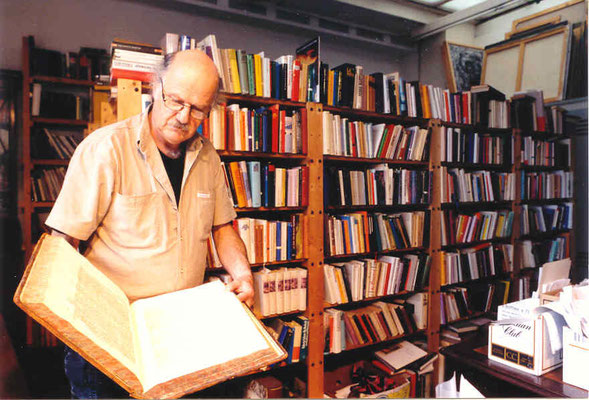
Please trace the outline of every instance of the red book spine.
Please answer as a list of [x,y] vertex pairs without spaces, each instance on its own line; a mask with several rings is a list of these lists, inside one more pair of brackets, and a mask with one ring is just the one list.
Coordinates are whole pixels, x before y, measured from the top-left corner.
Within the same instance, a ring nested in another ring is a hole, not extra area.
[[299,101],[300,74],[301,64],[299,60],[294,60],[293,63],[293,67],[292,88],[292,93],[291,100],[294,101]]
[[279,143],[279,114],[280,112],[279,105],[273,105],[269,107],[271,111],[272,125],[271,135],[272,139],[271,140],[271,145],[272,143],[271,149],[273,153],[278,153],[279,149],[278,145]]

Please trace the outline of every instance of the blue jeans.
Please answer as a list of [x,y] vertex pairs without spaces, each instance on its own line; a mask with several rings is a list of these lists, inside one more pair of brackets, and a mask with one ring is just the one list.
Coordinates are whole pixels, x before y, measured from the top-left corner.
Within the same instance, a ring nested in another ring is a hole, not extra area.
[[65,373],[70,383],[71,399],[89,399],[112,398],[128,398],[129,394],[112,380],[97,369],[72,349],[65,345],[64,364]]

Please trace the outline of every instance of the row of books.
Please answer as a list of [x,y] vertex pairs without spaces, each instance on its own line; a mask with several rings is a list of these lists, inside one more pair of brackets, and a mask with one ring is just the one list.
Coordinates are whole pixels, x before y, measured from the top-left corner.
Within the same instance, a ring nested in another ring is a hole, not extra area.
[[521,188],[521,200],[527,200],[564,199],[573,197],[574,177],[572,172],[563,171],[545,172],[528,172],[522,171]]
[[499,280],[492,283],[482,283],[470,285],[466,287],[457,286],[445,289],[440,294],[440,320],[441,324],[446,324],[451,322],[469,317],[477,313],[486,313],[497,309],[498,305],[506,304],[509,296],[510,280]]
[[66,169],[65,167],[56,167],[56,168],[34,169],[31,174],[31,195],[32,201],[55,201],[60,191],[65,177]]
[[223,49],[218,47],[216,38],[214,34],[208,35],[200,41],[187,35],[181,35],[173,33],[167,33],[160,41],[165,54],[169,54],[183,50],[197,48],[208,54],[218,68],[223,92],[303,102],[320,100],[310,96],[311,81],[318,81],[318,68],[312,68],[308,62],[304,62],[293,55],[284,55],[272,60],[262,51],[256,54],[251,54],[241,49]]
[[368,306],[346,311],[333,308],[324,311],[325,353],[338,353],[344,350],[370,344],[377,343],[415,332],[419,329],[416,320],[420,318],[420,327],[427,319],[427,312],[424,305],[428,302],[423,302],[419,305],[415,306],[407,301],[398,300],[392,303],[381,301],[376,302]]
[[110,77],[110,83],[113,84],[120,78],[137,80],[144,82],[149,82],[156,70],[162,66],[164,59],[163,53],[161,48],[147,44],[134,42],[115,38],[111,43],[110,50],[111,54]]
[[82,140],[81,135],[73,134],[72,131],[60,131],[52,129],[43,128],[35,131],[31,138],[32,143],[31,148],[31,155],[33,158],[50,159],[56,159],[69,160],[72,156],[76,147]]
[[110,59],[106,51],[107,50],[87,47],[82,47],[77,51],[69,51],[64,53],[59,51],[40,48],[35,46],[33,35],[28,37],[30,49],[30,74],[36,76],[43,76],[64,77],[73,79],[90,80],[97,75],[108,74],[108,70]]
[[424,236],[424,231],[428,231],[429,211],[415,211],[391,214],[359,212],[339,215],[330,215],[327,220],[328,224],[327,237],[328,244],[326,246],[331,256],[339,255],[412,248],[423,246],[427,240]]
[[238,218],[233,221],[234,227],[238,232],[246,247],[248,259],[251,263],[264,263],[297,259],[302,258],[303,253],[302,242],[302,214],[296,214],[291,216],[289,221],[271,220],[251,218]]
[[508,139],[504,136],[495,136],[487,134],[480,134],[476,132],[462,130],[458,128],[442,128],[443,132],[441,153],[443,162],[459,162],[501,165],[507,162],[512,163],[511,151],[513,144],[513,138]]
[[308,173],[308,167],[300,166],[289,168],[283,168],[267,163],[261,163],[257,161],[236,161],[227,163],[222,162],[224,169],[227,185],[230,190],[233,203],[236,207],[290,207],[305,206],[308,201],[307,187]]
[[390,295],[402,292],[419,290],[427,286],[429,281],[430,259],[427,254],[416,255],[410,254],[402,257],[382,256],[377,259],[361,259],[340,263],[324,264],[324,273],[325,301],[330,304],[339,304]]
[[551,141],[537,140],[530,136],[523,136],[522,141],[521,160],[522,164],[532,166],[557,166],[565,168],[570,167],[571,163],[571,139],[562,139],[558,141]]
[[451,245],[476,241],[484,241],[499,238],[506,238],[511,236],[514,215],[513,211],[504,210],[498,211],[483,211],[472,214],[463,214],[457,213],[453,210],[444,210],[441,222],[441,241],[442,245]]
[[568,251],[570,239],[568,235],[562,235],[553,239],[549,239],[537,241],[523,240],[517,244],[522,247],[520,251],[521,257],[521,268],[536,268],[541,266],[545,263],[560,260],[568,257]]
[[503,272],[511,271],[513,263],[513,246],[509,244],[482,244],[468,248],[443,252],[442,256],[441,277],[441,286],[446,285],[493,276]]
[[244,107],[238,104],[230,104],[220,103],[213,108],[204,128],[204,134],[212,143],[217,150],[226,150],[301,154],[306,152],[306,135],[303,131],[306,124],[304,120],[305,111],[280,109],[279,105],[265,106],[253,108]]
[[413,170],[398,168],[391,168],[386,164],[380,164],[365,170],[355,170],[331,166],[325,168],[324,189],[327,204],[334,206],[385,205],[429,204],[431,193],[431,172],[426,170]]
[[485,84],[473,86],[467,91],[452,93],[448,90],[439,89],[438,102],[441,111],[441,115],[433,118],[439,118],[447,122],[473,125],[494,128],[508,128],[510,123],[510,108],[509,101],[506,101],[505,95],[491,86]]
[[267,329],[280,345],[287,351],[288,355],[286,359],[279,364],[284,365],[305,361],[308,355],[309,331],[309,321],[307,317],[301,315],[287,318],[276,318],[266,324]]
[[58,91],[54,89],[49,90],[39,83],[34,83],[32,86],[31,111],[31,116],[35,117],[52,118],[79,120],[88,120],[90,110],[88,95],[79,95],[72,93]]
[[443,203],[509,201],[515,199],[515,174],[511,173],[484,171],[479,171],[467,172],[463,169],[459,168],[453,168],[441,167],[441,195]]
[[410,127],[405,127],[401,125],[364,123],[360,121],[353,121],[339,115],[323,110],[323,153],[327,155],[368,158],[382,158],[394,160],[422,161],[427,159],[429,143],[429,131],[416,126]]
[[288,313],[295,311],[303,311],[306,309],[307,287],[307,270],[302,268],[283,268],[269,270],[271,269],[264,268],[253,273],[255,294],[254,310],[258,316],[264,317],[276,314]]
[[554,205],[532,206],[526,204],[522,205],[521,214],[521,234],[526,235],[540,233],[557,230],[565,230],[573,228],[573,203],[564,203],[560,205]]
[[566,126],[567,122],[567,113],[564,108],[557,106],[545,106],[542,90],[526,90],[514,94],[511,99],[512,117],[512,126],[525,132],[535,131],[548,132],[555,134],[562,134],[568,130]]

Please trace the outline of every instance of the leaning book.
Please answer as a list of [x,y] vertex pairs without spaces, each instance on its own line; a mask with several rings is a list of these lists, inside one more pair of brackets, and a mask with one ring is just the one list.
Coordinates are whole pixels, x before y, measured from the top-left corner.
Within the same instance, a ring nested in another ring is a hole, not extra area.
[[137,398],[176,398],[205,388],[234,377],[258,371],[285,358],[287,354],[243,303],[220,282],[213,282],[193,288],[129,302],[124,292],[63,239],[44,234],[37,245],[14,297],[15,303],[52,333]]

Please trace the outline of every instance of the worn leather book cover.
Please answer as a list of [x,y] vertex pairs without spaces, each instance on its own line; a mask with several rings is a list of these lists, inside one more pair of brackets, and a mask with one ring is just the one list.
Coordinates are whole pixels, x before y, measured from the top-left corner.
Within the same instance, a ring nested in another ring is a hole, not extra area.
[[246,306],[220,282],[213,282],[196,287],[129,302],[123,291],[63,239],[44,234],[36,247],[14,296],[15,303],[38,322],[130,393],[135,398],[176,398],[205,388],[234,377],[258,371],[285,358],[287,354],[265,329]]

